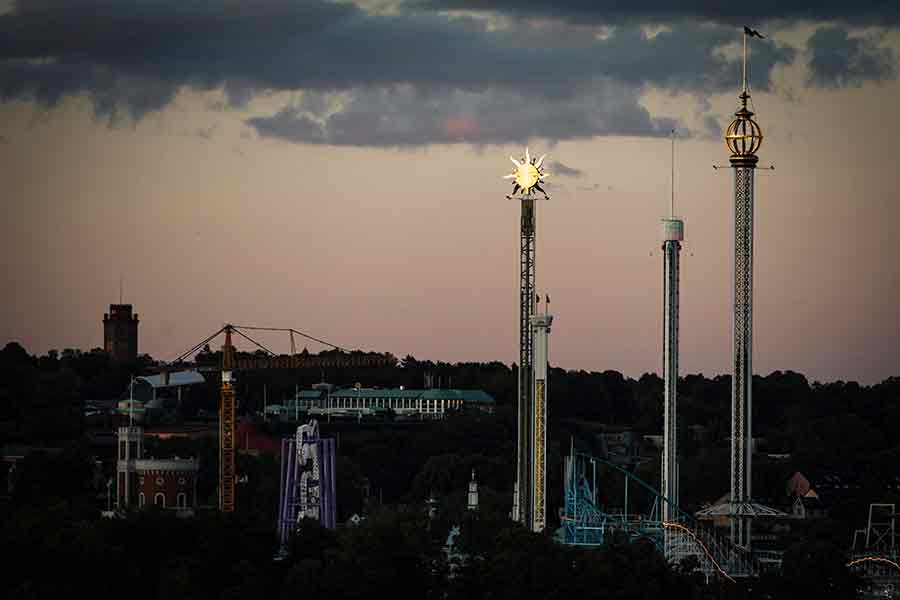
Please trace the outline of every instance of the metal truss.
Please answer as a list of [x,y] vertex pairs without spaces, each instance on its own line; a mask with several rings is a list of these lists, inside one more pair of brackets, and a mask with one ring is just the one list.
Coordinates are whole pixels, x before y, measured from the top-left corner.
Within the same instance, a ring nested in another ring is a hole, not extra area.
[[517,501],[518,513],[515,518],[530,527],[533,520],[534,501],[533,494],[533,467],[532,463],[533,449],[533,334],[531,320],[535,311],[535,252],[536,242],[535,213],[535,199],[524,197],[521,202],[520,259],[520,340],[518,402],[518,438],[517,467],[518,497]]
[[[733,357],[731,447],[731,503],[738,505],[751,503],[752,409],[753,252],[754,163],[734,165],[734,274]],[[751,538],[751,520],[745,516],[735,515],[731,524],[731,538],[735,545],[749,549]]]
[[[670,507],[675,520],[660,519],[661,506],[668,503],[667,499],[638,477],[615,464],[586,454],[573,452],[565,460],[565,505],[562,520],[564,544],[583,547],[596,547],[604,544],[614,537],[623,537],[629,541],[648,540],[673,564],[680,564],[689,559],[695,562],[696,569],[709,579],[720,578],[731,581],[738,577],[756,576],[760,567],[748,552],[700,524],[692,517],[675,506]],[[625,484],[643,488],[651,499],[645,511],[630,512],[627,507],[617,508],[603,506],[600,500],[597,465],[606,466],[625,478]]]
[[220,511],[225,512],[233,512],[235,508],[235,394],[233,386],[230,382],[223,382],[221,390],[220,419]]
[[677,395],[679,322],[679,273],[680,243],[675,240],[668,240],[663,244],[664,258],[664,428],[661,487],[662,496],[668,500],[662,505],[663,519],[668,521],[675,520],[674,508],[678,505],[677,436]]
[[872,503],[869,507],[867,527],[854,532],[853,544],[847,566],[864,579],[867,590],[871,597],[888,598],[900,598],[900,554],[895,542],[895,526],[896,512],[894,503]]

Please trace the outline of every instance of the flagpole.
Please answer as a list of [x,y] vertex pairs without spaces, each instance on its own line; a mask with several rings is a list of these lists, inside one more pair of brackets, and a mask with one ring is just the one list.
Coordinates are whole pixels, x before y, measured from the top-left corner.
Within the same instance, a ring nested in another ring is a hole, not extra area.
[[746,66],[747,60],[747,46],[746,42],[747,38],[747,34],[745,30],[743,33],[743,50],[742,54],[743,56],[742,79],[742,88],[743,94],[747,92]]

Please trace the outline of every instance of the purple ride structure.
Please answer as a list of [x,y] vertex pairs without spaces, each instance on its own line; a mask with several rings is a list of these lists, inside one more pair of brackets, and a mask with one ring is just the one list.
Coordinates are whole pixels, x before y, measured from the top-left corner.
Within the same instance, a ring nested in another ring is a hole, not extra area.
[[336,446],[334,438],[320,438],[317,420],[298,427],[294,438],[283,438],[281,448],[281,479],[279,513],[277,525],[282,554],[286,552],[289,540],[303,519],[317,520],[323,527],[334,529],[336,525],[336,493],[335,464]]

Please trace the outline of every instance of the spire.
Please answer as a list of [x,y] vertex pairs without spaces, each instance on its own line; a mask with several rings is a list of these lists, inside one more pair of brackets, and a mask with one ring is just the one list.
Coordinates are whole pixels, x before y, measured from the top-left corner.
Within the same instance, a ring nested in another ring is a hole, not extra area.
[[765,37],[757,31],[747,26],[744,26],[743,30],[742,75],[742,92],[740,96],[746,108],[746,101],[750,96],[749,87],[748,66],[748,54],[747,37],[757,37],[761,39]]
[[478,485],[474,469],[471,470],[471,479],[469,483],[467,509],[471,511],[477,511],[479,507],[478,492]]
[[740,108],[735,112],[735,118],[726,129],[724,137],[726,145],[731,153],[731,162],[737,166],[755,165],[757,161],[756,153],[760,148],[763,137],[761,129],[752,117],[754,113],[748,109],[748,101],[750,97],[750,89],[747,64],[748,58],[747,37],[763,37],[762,35],[746,26],[743,33],[742,74],[742,85],[739,97],[741,104]]
[[223,345],[222,368],[223,371],[230,371],[234,370],[234,347],[231,340],[232,326],[230,325],[225,325],[225,331],[226,337]]
[[742,91],[740,97],[743,101],[746,107],[746,100],[749,96],[747,74],[747,28],[746,26],[742,38]]

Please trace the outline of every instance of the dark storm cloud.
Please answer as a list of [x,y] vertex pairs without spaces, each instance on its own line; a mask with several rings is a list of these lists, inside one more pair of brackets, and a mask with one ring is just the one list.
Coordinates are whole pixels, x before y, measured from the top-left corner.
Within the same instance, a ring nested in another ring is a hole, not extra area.
[[[268,117],[251,118],[246,122],[262,136],[302,142],[342,145],[410,145],[453,142],[498,143],[527,140],[532,137],[559,139],[587,138],[600,135],[664,136],[678,123],[653,118],[639,103],[640,94],[649,85],[702,96],[737,86],[737,62],[720,57],[712,50],[735,39],[731,28],[693,25],[647,38],[638,28],[622,28],[602,41],[589,32],[569,32],[563,41],[557,31],[534,31],[524,44],[517,32],[467,34],[467,44],[475,44],[477,56],[465,59],[464,77],[453,69],[442,71],[451,83],[426,78],[357,91],[352,101],[336,114],[326,115],[305,107],[288,107]],[[769,89],[773,66],[793,60],[794,50],[765,40],[754,51],[754,84],[757,89]]]
[[224,84],[229,100],[235,104],[247,101],[247,89],[258,86],[281,89],[291,81],[288,69],[303,59],[291,52],[298,50],[295,40],[303,40],[360,12],[352,6],[318,2],[293,2],[285,0],[269,0],[208,2],[201,0],[161,0],[125,2],[114,0],[37,0],[17,3],[14,12],[0,16],[0,98],[29,97],[51,106],[67,93],[92,93],[99,114],[112,112],[111,105],[121,103],[138,119],[146,111],[160,109],[169,103],[183,84],[198,89],[211,89]]
[[548,171],[553,174],[563,176],[576,177],[583,177],[584,171],[576,168],[570,167],[559,161],[553,161],[548,166]]
[[[36,0],[17,4],[14,12],[0,16],[0,99],[26,98],[52,107],[68,94],[87,93],[98,115],[118,119],[124,112],[135,118],[167,106],[182,88],[198,90],[223,89],[231,107],[245,107],[255,95],[274,91],[349,92],[353,99],[338,113],[328,114],[305,107],[287,107],[269,117],[247,120],[262,135],[309,142],[367,145],[402,145],[460,141],[482,143],[521,140],[530,135],[561,139],[605,134],[660,135],[659,124],[637,103],[641,92],[650,86],[703,96],[737,86],[737,64],[714,50],[739,38],[734,28],[688,23],[648,38],[637,25],[617,28],[607,39],[598,39],[593,32],[555,26],[489,32],[481,20],[420,13],[374,16],[350,4],[336,4],[319,0],[221,0],[163,0],[124,2],[116,0]],[[773,66],[793,60],[794,50],[766,40],[754,45],[754,88],[768,89]]]
[[[210,8],[212,2],[160,0],[142,3],[111,0],[48,0],[23,4],[16,12],[0,17],[0,55],[18,78],[18,90],[33,80],[38,92],[50,100],[78,85],[107,85],[106,77],[131,75],[145,79],[207,88],[227,83],[226,90],[240,101],[255,89],[346,89],[357,86],[403,83],[465,89],[495,86],[528,89],[533,93],[560,94],[597,74],[639,84],[652,83],[680,89],[717,89],[731,84],[732,64],[712,55],[713,48],[737,38],[732,29],[690,25],[647,39],[637,27],[621,30],[606,40],[597,40],[593,33],[536,29],[523,36],[521,30],[488,32],[480,21],[417,14],[382,17],[368,15],[348,4],[335,5],[319,0],[292,2],[284,0],[225,1]],[[758,45],[761,84],[767,85],[770,66],[791,59],[790,51],[766,42]],[[44,57],[58,60],[58,70],[39,63]],[[45,80],[38,79],[41,70],[53,75]],[[93,67],[87,78],[79,77]],[[63,78],[63,69],[73,74]]]
[[697,20],[736,25],[748,25],[777,21],[838,21],[855,24],[896,25],[900,22],[900,2],[884,0],[863,0],[856,2],[829,0],[813,1],[758,0],[754,2],[724,2],[720,0],[694,0],[690,2],[673,2],[669,0],[632,0],[625,2],[614,0],[408,0],[409,5],[437,10],[491,11],[524,18],[555,18],[578,24],[615,24],[639,22],[648,23],[666,23]]
[[640,105],[635,90],[607,79],[582,94],[565,98],[541,98],[504,90],[494,90],[488,93],[447,92],[424,92],[407,86],[361,91],[340,111],[330,115],[313,113],[304,106],[284,108],[272,116],[247,119],[247,123],[261,135],[289,141],[332,145],[389,146],[411,146],[432,143],[451,143],[466,142],[478,144],[525,142],[531,138],[571,139],[607,135],[663,135],[673,126],[670,119],[655,119]]
[[890,48],[879,48],[875,37],[863,37],[851,38],[845,28],[837,27],[825,27],[817,30],[808,41],[810,84],[821,87],[829,87],[858,86],[867,81],[881,81],[895,76],[894,57]]

